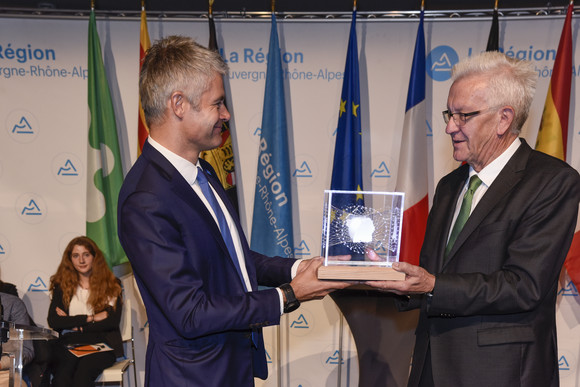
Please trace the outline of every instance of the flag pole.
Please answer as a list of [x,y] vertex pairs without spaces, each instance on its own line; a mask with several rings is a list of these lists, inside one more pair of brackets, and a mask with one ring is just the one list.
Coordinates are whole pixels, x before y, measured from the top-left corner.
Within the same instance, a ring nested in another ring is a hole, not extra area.
[[[282,352],[282,343],[281,332],[282,322],[284,322],[284,326],[288,327],[288,315],[284,314],[279,325],[276,328],[276,341],[277,353],[276,360],[277,368],[277,386],[280,387],[282,386],[282,358],[281,360]],[[271,10],[272,18],[275,18],[275,0],[271,0]],[[290,371],[289,362],[287,367],[288,373],[288,380],[290,375]]]
[[213,6],[214,0],[208,0],[208,15],[210,18],[213,17]]
[[[339,312],[339,332],[338,339],[339,337],[338,350],[338,354],[337,377],[337,387],[341,386],[342,373],[343,353],[343,343],[344,321],[345,317],[340,308],[338,308]],[[356,11],[357,7],[357,0],[353,0],[353,16]]]

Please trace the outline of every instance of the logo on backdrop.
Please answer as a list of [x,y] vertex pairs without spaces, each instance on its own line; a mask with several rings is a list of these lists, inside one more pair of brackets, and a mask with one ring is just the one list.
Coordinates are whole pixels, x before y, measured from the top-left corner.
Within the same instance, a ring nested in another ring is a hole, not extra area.
[[40,196],[36,194],[32,193],[25,193],[18,198],[16,202],[15,208],[18,215],[20,219],[29,224],[37,224],[41,222],[45,219],[46,215],[46,205],[44,199]]
[[393,160],[393,158],[386,154],[382,153],[374,156],[371,160],[371,168],[369,174],[372,184],[372,189],[376,191],[379,190],[393,190],[396,182],[394,178],[396,175],[391,172],[391,168],[396,169],[397,161]]
[[65,153],[58,155],[53,159],[51,169],[54,177],[61,183],[68,185],[78,183],[83,175],[82,164],[80,160],[76,155]]
[[571,296],[575,297],[579,296],[578,290],[572,281],[570,280],[566,285],[566,286],[561,288],[558,292],[558,296]]
[[300,314],[297,319],[296,319],[292,322],[290,326],[291,328],[302,329],[308,329],[310,328],[307,320],[303,314]]
[[265,353],[267,362],[267,364],[272,364],[272,358],[269,353],[268,349],[265,349]]
[[9,258],[11,249],[10,250],[10,245],[7,238],[4,235],[0,234],[0,262],[2,262],[8,259]]
[[559,362],[559,370],[562,371],[569,371],[570,369],[570,365],[565,356],[561,356],[559,359],[558,364]]
[[391,177],[391,173],[385,161],[381,161],[378,166],[379,167],[373,168],[373,169],[371,173],[371,178],[389,178]]
[[451,72],[452,68],[459,60],[457,52],[452,47],[445,45],[434,47],[433,49],[426,58],[426,69],[427,73],[433,80],[442,82],[451,78]]
[[577,363],[575,351],[571,351],[566,348],[563,349],[559,348],[558,366],[560,373],[560,378],[561,380],[565,378],[575,374],[577,367]]
[[48,291],[48,289],[45,283],[39,275],[34,281],[34,282],[29,284],[27,291],[28,292],[44,292]]
[[294,254],[295,258],[299,258],[299,259],[308,257],[312,254],[309,247],[305,240],[303,239],[295,249]]
[[32,127],[24,115],[20,119],[20,121],[13,126],[12,133],[23,134],[34,134]]
[[292,172],[292,179],[294,183],[303,187],[312,185],[316,181],[319,174],[319,169],[317,161],[309,154],[298,154],[295,158],[295,168]]
[[337,350],[336,350],[329,356],[328,356],[325,362],[325,364],[334,364],[332,365],[344,364],[344,360],[340,360],[340,352]]
[[22,280],[22,289],[25,289],[25,292],[30,295],[38,295],[38,297],[46,297],[46,294],[49,290],[47,285],[49,282],[49,277],[46,273],[37,271],[32,271],[25,275]]
[[66,159],[66,160],[63,165],[58,168],[57,176],[78,176],[78,171],[74,164],[70,159]]
[[38,135],[39,127],[36,117],[30,112],[22,109],[18,109],[10,112],[6,120],[6,129],[14,141],[21,143],[28,143],[34,141]]
[[306,161],[303,161],[300,165],[300,166],[295,169],[293,173],[293,177],[302,178],[310,178],[314,175],[312,175],[312,171],[310,167]]
[[321,363],[324,368],[331,371],[331,372],[337,368],[339,364],[346,368],[345,374],[348,374],[350,366],[353,362],[353,358],[356,358],[356,356],[350,348],[349,344],[345,346],[342,351],[342,359],[340,351],[337,348],[337,344],[331,344],[321,351],[319,357]]
[[299,309],[300,313],[296,312],[290,315],[290,318],[288,319],[289,325],[289,330],[291,335],[301,337],[306,336],[311,333],[314,326],[314,317],[306,307],[304,307]]

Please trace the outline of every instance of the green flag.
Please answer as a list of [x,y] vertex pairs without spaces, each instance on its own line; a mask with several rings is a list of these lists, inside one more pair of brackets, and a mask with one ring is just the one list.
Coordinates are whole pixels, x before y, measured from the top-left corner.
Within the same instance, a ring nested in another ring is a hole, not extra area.
[[103,252],[108,263],[111,268],[124,262],[128,261],[117,237],[117,219],[116,212],[119,192],[123,179],[123,174],[114,111],[102,58],[100,42],[97,31],[94,10],[91,10],[89,23],[88,40],[88,85],[89,125],[87,164],[87,223],[86,230],[87,236],[94,240]]

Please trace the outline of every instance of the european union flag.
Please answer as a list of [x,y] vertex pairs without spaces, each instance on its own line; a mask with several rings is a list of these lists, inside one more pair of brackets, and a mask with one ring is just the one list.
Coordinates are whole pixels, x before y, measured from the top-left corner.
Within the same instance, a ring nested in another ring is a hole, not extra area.
[[285,106],[285,99],[280,49],[275,15],[272,13],[272,20],[262,121],[257,170],[251,240],[251,249],[263,254],[289,257],[293,256],[293,235],[291,193],[287,125]]
[[[356,28],[356,9],[353,13],[342,89],[339,112],[331,185],[331,190],[343,190],[362,191],[362,165],[360,103],[359,70]],[[357,195],[352,200],[352,204],[362,204],[362,195]]]
[[[353,12],[346,60],[344,77],[339,110],[331,185],[331,190],[363,191],[362,174],[361,123],[360,114],[360,95],[358,54],[356,28],[356,8]],[[364,205],[362,193],[351,195],[340,195],[333,201],[333,205],[341,209],[357,205]],[[352,254],[346,247],[338,245],[330,248],[330,255],[347,254]],[[353,256],[353,260],[358,259]]]

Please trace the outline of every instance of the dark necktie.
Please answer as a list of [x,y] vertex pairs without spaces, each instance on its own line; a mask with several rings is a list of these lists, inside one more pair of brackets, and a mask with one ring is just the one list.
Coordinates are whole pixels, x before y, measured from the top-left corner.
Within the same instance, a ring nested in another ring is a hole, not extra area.
[[473,175],[469,181],[469,185],[467,191],[464,195],[459,213],[453,228],[447,245],[445,251],[445,257],[447,257],[453,246],[460,232],[464,226],[470,216],[473,197],[475,192],[482,182],[477,175]]
[[238,259],[231,234],[224,214],[210,186],[205,172],[199,166],[198,169],[197,179],[203,194],[211,206],[218,221],[219,228],[232,260],[245,289],[246,287],[245,282],[242,275]]

